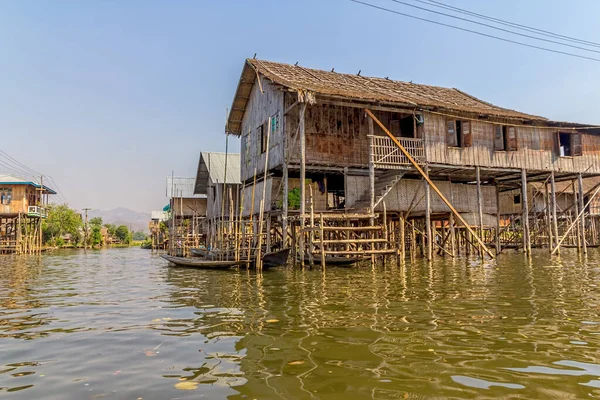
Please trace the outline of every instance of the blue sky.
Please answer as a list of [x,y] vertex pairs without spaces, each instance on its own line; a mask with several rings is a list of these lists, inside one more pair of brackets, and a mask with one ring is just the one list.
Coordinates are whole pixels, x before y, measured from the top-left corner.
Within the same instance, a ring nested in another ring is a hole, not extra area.
[[[171,1],[113,0],[81,1],[0,1],[0,148],[31,168],[53,176],[73,207],[106,209],[123,206],[142,211],[163,208],[165,179],[173,169],[178,176],[194,176],[200,151],[223,151],[226,107],[230,105],[245,58],[258,54],[259,58],[339,71],[374,76],[459,88],[483,99],[502,106],[555,119],[600,124],[600,63],[551,54],[460,32],[368,8],[345,0],[223,0]],[[454,6],[600,43],[599,0],[579,0],[567,3],[562,0],[441,0]],[[385,0],[370,0],[379,5],[441,21],[449,21]],[[239,141],[231,137],[231,148],[239,150]]]

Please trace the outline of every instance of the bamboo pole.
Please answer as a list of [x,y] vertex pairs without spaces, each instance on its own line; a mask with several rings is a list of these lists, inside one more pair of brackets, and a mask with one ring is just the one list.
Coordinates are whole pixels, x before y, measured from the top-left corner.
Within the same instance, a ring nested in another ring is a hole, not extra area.
[[401,259],[403,263],[404,261],[406,256],[405,239],[405,221],[404,216],[405,215],[401,214],[399,222],[399,244]]
[[260,202],[260,208],[258,224],[259,224],[258,233],[258,245],[256,251],[256,255],[255,266],[258,271],[262,270],[262,236],[263,220],[264,198]]
[[450,231],[451,251],[451,255],[452,257],[456,257],[456,240],[455,229],[454,216],[451,212],[449,215],[449,227]]
[[255,191],[257,176],[257,166],[255,165],[253,182],[251,198],[251,202],[250,217],[248,226],[250,230],[249,235],[248,246],[248,250],[247,261],[250,262],[252,255],[252,248],[255,242],[255,232],[253,222],[254,209],[255,201]]
[[435,185],[410,154],[402,145],[395,136],[393,136],[389,130],[380,122],[368,108],[366,112],[399,148],[404,155],[415,168],[419,172],[447,206],[449,207],[452,212],[457,218],[475,238],[479,244],[483,247],[484,251],[492,258],[494,258],[494,254],[488,249],[479,237],[466,222],[442,193]]

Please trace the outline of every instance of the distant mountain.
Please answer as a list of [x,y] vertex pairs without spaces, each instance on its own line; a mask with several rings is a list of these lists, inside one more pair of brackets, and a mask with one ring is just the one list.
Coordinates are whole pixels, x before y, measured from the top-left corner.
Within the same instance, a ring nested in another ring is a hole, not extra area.
[[151,217],[150,213],[144,213],[131,210],[123,207],[119,207],[111,210],[90,210],[88,214],[89,219],[96,217],[101,217],[104,223],[110,223],[110,224],[131,226],[134,231],[140,231],[148,232],[148,223]]

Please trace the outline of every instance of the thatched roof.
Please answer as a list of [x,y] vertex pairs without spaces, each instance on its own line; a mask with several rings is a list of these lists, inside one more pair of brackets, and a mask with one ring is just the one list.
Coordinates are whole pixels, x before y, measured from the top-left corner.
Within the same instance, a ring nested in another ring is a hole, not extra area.
[[240,135],[241,123],[250,94],[258,74],[291,91],[308,91],[318,95],[335,97],[358,101],[419,109],[466,113],[482,116],[528,121],[547,122],[545,118],[527,114],[493,105],[454,88],[448,88],[396,81],[385,78],[367,77],[356,75],[312,69],[304,67],[254,59],[247,59],[237,89],[228,123],[228,132]]

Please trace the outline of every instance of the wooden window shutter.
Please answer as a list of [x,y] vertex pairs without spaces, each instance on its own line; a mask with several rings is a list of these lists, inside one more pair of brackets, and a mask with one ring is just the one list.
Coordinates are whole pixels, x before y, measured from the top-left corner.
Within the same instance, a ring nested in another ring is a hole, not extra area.
[[517,134],[516,127],[508,127],[507,130],[507,150],[510,151],[516,151],[517,149]]
[[501,151],[505,150],[504,145],[503,131],[503,127],[500,125],[494,125],[495,134],[494,141],[494,147],[496,151]]
[[453,147],[458,145],[456,133],[456,130],[455,121],[447,121],[447,145],[449,146],[453,146]]
[[571,134],[571,155],[574,156],[581,156],[582,154],[582,137],[581,133],[576,132],[578,133],[575,133]]
[[471,125],[471,121],[462,121],[462,143],[463,147],[471,147],[472,145],[472,136]]

